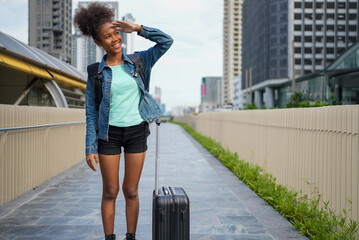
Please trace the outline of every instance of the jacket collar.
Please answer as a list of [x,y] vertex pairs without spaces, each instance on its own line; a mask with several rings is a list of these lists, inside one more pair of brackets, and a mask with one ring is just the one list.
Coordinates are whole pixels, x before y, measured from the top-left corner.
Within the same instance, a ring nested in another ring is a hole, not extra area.
[[[107,54],[105,54],[102,59],[99,65],[98,69],[98,73],[101,73],[105,67],[109,67],[106,63],[105,61],[107,57]],[[123,63],[124,62],[129,62],[130,64],[134,64],[130,58],[125,54],[122,52]]]

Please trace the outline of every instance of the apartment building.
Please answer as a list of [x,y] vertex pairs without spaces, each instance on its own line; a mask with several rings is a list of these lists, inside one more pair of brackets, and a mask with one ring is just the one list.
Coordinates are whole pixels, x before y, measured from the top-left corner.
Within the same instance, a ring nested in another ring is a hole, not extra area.
[[28,0],[29,18],[29,45],[40,49],[63,61],[71,64],[72,60],[71,50],[72,48],[72,37],[71,33],[72,29],[72,0]]
[[234,78],[240,74],[241,74],[241,55],[242,35],[241,31],[242,23],[242,0],[224,0],[224,8],[223,31],[223,81],[222,94],[223,98],[222,101],[224,105],[232,105],[234,96]]
[[253,92],[255,101],[270,107],[278,104],[278,88],[296,78],[316,72],[325,70],[336,59],[359,39],[358,17],[359,13],[358,0],[258,0],[245,0],[243,4],[243,18],[242,73],[252,69],[252,86],[246,86],[245,78],[242,78],[242,89],[247,92],[250,87]]

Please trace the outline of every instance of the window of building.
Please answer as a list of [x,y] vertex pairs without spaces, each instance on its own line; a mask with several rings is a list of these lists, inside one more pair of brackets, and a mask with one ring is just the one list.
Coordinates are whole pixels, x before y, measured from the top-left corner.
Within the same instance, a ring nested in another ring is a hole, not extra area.
[[305,15],[305,19],[312,20],[313,18],[312,13],[306,13]]
[[[310,70],[304,70],[304,74],[309,74],[313,72]],[[311,64],[310,63],[310,65],[311,65]]]
[[346,7],[346,3],[344,2],[338,2],[338,8],[341,9],[345,9]]
[[357,19],[357,15],[355,14],[349,14],[349,20],[356,20]]
[[306,54],[311,54],[312,52],[312,48],[305,48],[304,51]]
[[308,9],[313,8],[313,3],[311,2],[305,2],[305,8]]
[[295,64],[297,65],[301,65],[301,59],[295,59]]
[[315,65],[322,65],[322,59],[315,59]]
[[330,54],[334,54],[334,48],[327,48],[326,51],[326,53]]
[[277,32],[277,27],[271,27],[271,33],[276,34]]
[[312,36],[305,36],[304,39],[305,42],[312,42]]
[[316,31],[322,31],[323,29],[323,25],[316,25]]
[[297,20],[301,20],[302,18],[302,14],[300,13],[295,13],[294,15],[294,19]]
[[339,55],[342,54],[345,50],[345,48],[339,48],[338,47],[337,52]]
[[356,37],[351,36],[348,38],[350,43],[355,43],[357,41]]
[[345,44],[345,36],[338,36],[337,38],[339,42],[344,42]]
[[301,42],[301,36],[294,36],[294,42]]
[[349,2],[349,9],[356,9],[357,7],[357,2]]
[[348,29],[350,30],[348,31],[352,31],[356,32],[357,28],[357,26],[355,25],[349,25]]
[[[335,18],[334,14],[330,13],[331,14],[327,14],[327,19],[331,19],[334,20]],[[334,4],[334,3],[333,2],[333,4]]]
[[338,25],[338,31],[345,31],[345,25]]
[[302,8],[302,3],[300,2],[295,2],[294,5],[295,8]]
[[327,25],[327,31],[334,31],[334,25]]
[[334,36],[327,36],[327,40],[326,38],[327,42],[332,43],[334,42]]
[[312,65],[312,59],[304,59],[304,64],[307,65]]
[[294,25],[294,30],[297,31],[301,31],[301,25]]
[[317,2],[315,3],[316,5],[317,10],[318,9],[322,9],[323,7],[323,2]]
[[323,18],[323,14],[316,14],[316,20],[322,20]]
[[280,19],[281,22],[286,22],[288,17],[287,14],[281,14]]
[[301,53],[301,48],[295,48],[295,53]]
[[272,12],[276,12],[277,10],[277,4],[272,4],[271,6],[271,10]]
[[335,7],[335,3],[333,2],[327,2],[327,8],[332,9],[336,8]]
[[277,16],[276,15],[272,15],[271,17],[271,21],[272,23],[276,23],[277,21]]
[[288,51],[287,47],[283,47],[282,49],[281,47],[280,54],[281,55],[287,55],[288,54],[287,51]]
[[282,2],[280,5],[280,10],[283,11],[288,10],[288,7],[287,2]]
[[305,25],[305,31],[312,31],[312,25]]
[[322,48],[316,48],[315,51],[316,54],[321,54],[322,52]]
[[271,60],[271,67],[277,67],[277,60]]
[[345,14],[338,14],[338,20],[345,20],[346,19]]

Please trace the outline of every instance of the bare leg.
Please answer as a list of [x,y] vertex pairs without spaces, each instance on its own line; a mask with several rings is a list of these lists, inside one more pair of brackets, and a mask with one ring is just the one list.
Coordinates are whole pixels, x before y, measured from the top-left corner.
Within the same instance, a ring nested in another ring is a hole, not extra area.
[[116,155],[107,155],[99,154],[99,160],[103,182],[103,190],[101,208],[102,218],[105,235],[113,234],[114,228],[115,208],[115,204],[116,200],[119,190],[119,170],[120,154]]
[[123,192],[125,197],[126,203],[126,213],[127,233],[136,233],[139,210],[138,186],[142,170],[145,158],[145,152],[141,153],[125,153],[125,172],[123,184]]

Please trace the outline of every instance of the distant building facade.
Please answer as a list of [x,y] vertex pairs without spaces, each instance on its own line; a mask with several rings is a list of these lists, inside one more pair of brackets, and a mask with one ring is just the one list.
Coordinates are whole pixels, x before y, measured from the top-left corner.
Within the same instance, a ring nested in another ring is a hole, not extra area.
[[[78,28],[75,28],[75,32],[73,36],[73,49],[72,53],[73,61],[73,65],[79,70],[83,72],[87,72],[87,66],[92,63],[101,61],[103,56],[105,52],[103,48],[96,45],[91,37],[84,36]],[[118,20],[118,2],[102,2],[107,4],[112,10],[115,16],[113,17]],[[81,7],[86,7],[92,2],[86,1],[79,1],[78,4],[78,8],[75,9],[75,13],[79,11]]]
[[239,110],[237,109],[244,108],[245,106],[245,102],[246,104],[244,92],[242,89],[242,82],[241,75],[238,75],[234,80],[234,96],[232,109],[235,110]]
[[245,76],[242,80],[242,89],[253,90],[254,102],[270,107],[279,106],[279,87],[295,78],[323,70],[359,39],[358,12],[358,0],[313,0],[309,1],[297,0],[290,1],[286,0],[245,0],[243,4],[243,27],[242,62],[242,77],[246,72],[252,71],[252,80],[249,86]]
[[200,111],[204,112],[213,111],[218,108],[222,107],[222,78],[220,77],[204,77],[202,78],[201,91],[201,102]]
[[72,57],[71,53],[72,45],[72,0],[28,0],[29,18],[29,45],[40,49],[63,61],[72,64]]
[[234,78],[241,73],[241,59],[242,51],[241,53],[242,37],[242,8],[243,0],[224,0],[224,8],[223,31],[223,74],[222,101],[224,105],[233,105],[234,89]]
[[[135,36],[137,36],[137,32],[136,34],[135,32],[130,34],[121,32],[122,38],[122,48],[124,53],[129,54],[133,53],[136,50],[134,49],[135,43]],[[135,18],[132,16],[133,15],[129,13],[122,17],[123,22],[124,21],[135,22]]]

